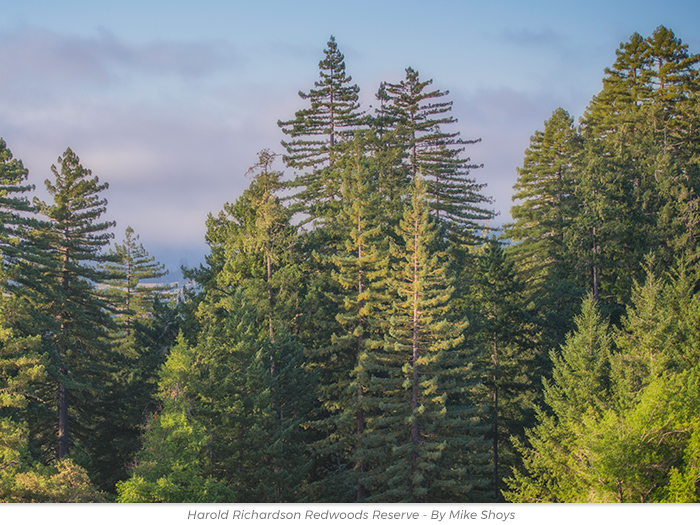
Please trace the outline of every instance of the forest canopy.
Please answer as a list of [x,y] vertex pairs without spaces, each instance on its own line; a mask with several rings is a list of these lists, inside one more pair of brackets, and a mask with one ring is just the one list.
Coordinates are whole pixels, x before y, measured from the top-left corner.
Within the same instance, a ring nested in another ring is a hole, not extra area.
[[449,95],[409,66],[404,78],[380,83],[371,106],[362,101],[334,37],[327,43],[313,87],[299,93],[301,109],[277,122],[285,137],[280,154],[265,148],[247,173],[248,189],[206,219],[208,255],[200,267],[182,269],[189,283],[183,287],[160,284],[168,271],[150,255],[131,226],[115,243],[115,223],[105,220],[107,187],[69,147],[58,159],[45,183],[49,201],[39,199],[23,164],[0,138],[0,501],[17,502],[700,502],[700,305],[697,240],[700,228],[700,59],[669,29],[660,25],[650,36],[633,35],[616,50],[616,58],[579,121],[559,107],[532,136],[515,182],[511,222],[498,229],[478,160],[468,156],[478,137],[462,137]]

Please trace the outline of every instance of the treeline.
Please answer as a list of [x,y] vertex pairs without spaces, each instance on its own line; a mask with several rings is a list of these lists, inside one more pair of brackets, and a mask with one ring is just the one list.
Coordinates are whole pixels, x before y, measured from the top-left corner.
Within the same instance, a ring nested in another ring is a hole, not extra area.
[[0,491],[4,501],[240,502],[697,501],[700,451],[699,383],[700,299],[696,266],[700,147],[699,60],[671,31],[661,26],[648,39],[636,34],[624,45],[578,125],[560,108],[532,138],[515,187],[513,222],[498,233],[489,227],[491,201],[471,173],[481,167],[464,155],[475,140],[460,137],[447,95],[408,67],[404,80],[379,85],[373,111],[365,112],[334,38],[329,41],[313,89],[299,94],[306,104],[291,120],[278,122],[286,137],[282,161],[288,172],[277,171],[278,156],[265,149],[248,173],[251,183],[238,199],[207,219],[208,256],[204,265],[184,271],[194,285],[176,296],[169,287],[145,286],[142,281],[165,274],[128,228],[123,243],[110,248],[112,223],[102,222],[105,186],[67,149],[47,186],[54,203],[30,202],[26,171],[2,143],[1,186],[3,277],[0,385]]

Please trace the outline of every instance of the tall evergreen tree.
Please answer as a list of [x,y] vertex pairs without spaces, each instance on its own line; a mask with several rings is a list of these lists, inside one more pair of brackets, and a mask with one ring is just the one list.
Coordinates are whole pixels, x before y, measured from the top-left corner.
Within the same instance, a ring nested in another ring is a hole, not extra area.
[[427,90],[433,80],[421,81],[418,72],[409,67],[406,71],[406,78],[397,84],[383,83],[377,96],[381,104],[377,111],[377,117],[374,122],[380,133],[395,131],[394,142],[404,151],[406,163],[414,180],[419,172],[427,179],[427,191],[430,196],[430,204],[436,218],[443,220],[449,232],[466,239],[473,243],[475,232],[483,227],[479,222],[492,218],[494,213],[482,207],[491,201],[481,193],[485,185],[476,183],[469,171],[483,166],[470,163],[471,159],[462,157],[466,145],[473,144],[481,140],[461,140],[459,132],[443,130],[458,121],[450,115],[453,102],[443,100],[450,93],[437,90]]
[[386,344],[369,359],[371,377],[368,394],[378,409],[367,428],[367,452],[369,468],[364,477],[373,501],[463,501],[483,498],[489,457],[484,437],[485,431],[479,408],[471,394],[479,380],[474,352],[464,344],[465,322],[452,319],[449,312],[453,290],[445,254],[436,251],[436,227],[429,214],[428,198],[423,180],[418,175],[411,205],[407,209],[400,228],[401,242],[395,249],[396,262],[391,289],[395,290]]
[[26,251],[26,234],[21,230],[28,225],[27,213],[35,211],[25,194],[33,190],[34,186],[27,183],[28,171],[20,160],[13,158],[12,152],[8,149],[4,140],[0,139],[0,246],[5,267],[10,266],[23,256],[23,252]]
[[386,285],[389,257],[386,229],[381,219],[384,202],[378,186],[377,173],[373,159],[365,157],[364,140],[358,135],[353,144],[353,150],[342,158],[335,167],[342,182],[342,206],[334,226],[335,233],[342,243],[331,257],[332,277],[338,288],[337,293],[328,294],[338,305],[336,330],[328,343],[313,354],[312,360],[321,367],[322,399],[329,416],[320,424],[327,435],[319,445],[319,453],[352,462],[352,476],[348,480],[348,486],[354,486],[354,499],[361,500],[366,497],[366,488],[362,483],[362,476],[366,467],[362,451],[366,422],[372,415],[369,402],[365,399],[368,387],[367,355],[383,341],[383,310],[386,305]]
[[106,490],[113,491],[116,482],[128,476],[128,467],[139,447],[144,423],[155,409],[155,396],[157,389],[157,373],[166,356],[166,351],[174,342],[174,336],[157,316],[162,311],[173,308],[172,285],[143,282],[166,275],[167,271],[148,254],[131,227],[127,227],[124,241],[114,246],[107,254],[113,259],[103,266],[110,278],[100,292],[109,307],[114,325],[109,333],[112,367],[110,375],[110,386],[97,401],[93,409],[99,415],[99,430],[95,430],[97,446],[91,451],[91,461],[102,465],[99,475],[93,474],[93,480]]
[[298,174],[292,186],[298,189],[295,198],[299,207],[313,218],[325,216],[328,212],[326,208],[339,197],[340,183],[327,168],[331,168],[338,159],[338,149],[362,124],[363,118],[358,99],[359,87],[352,83],[352,77],[346,74],[344,57],[332,35],[324,52],[325,57],[319,64],[320,79],[315,82],[315,88],[306,93],[300,91],[299,96],[304,100],[309,100],[311,107],[297,111],[293,120],[287,121],[279,121],[278,125],[284,133],[290,136],[291,140],[281,142],[288,152],[283,159],[289,167],[309,170]]
[[109,221],[100,222],[100,217],[105,213],[107,201],[100,194],[109,187],[81,165],[78,157],[69,147],[58,160],[59,168],[52,166],[55,181],[46,180],[46,189],[53,198],[52,204],[37,202],[42,212],[52,223],[47,233],[52,259],[48,295],[45,299],[46,328],[43,337],[49,350],[51,376],[56,385],[57,439],[51,441],[50,447],[56,447],[57,458],[61,459],[69,454],[72,435],[89,448],[95,429],[95,414],[89,409],[109,383],[111,356],[106,332],[112,325],[107,304],[100,296],[94,284],[105,282],[107,275],[96,266],[110,259],[103,251],[113,236],[109,231],[115,224]]
[[490,419],[491,427],[489,435],[492,445],[493,461],[493,500],[502,501],[501,492],[502,479],[518,462],[519,457],[512,445],[512,438],[524,438],[525,428],[532,426],[534,418],[534,404],[538,399],[539,389],[537,384],[543,372],[541,358],[536,352],[535,324],[526,298],[522,281],[517,279],[513,260],[509,257],[495,238],[489,238],[476,253],[471,267],[467,293],[452,300],[456,309],[471,321],[467,331],[467,341],[481,345],[484,354],[479,365],[483,370],[483,403],[490,406]]
[[508,249],[537,311],[541,313],[546,347],[562,343],[575,310],[578,306],[580,293],[573,275],[574,267],[566,243],[573,219],[579,211],[573,190],[578,180],[576,171],[577,161],[581,148],[581,140],[568,113],[560,108],[555,110],[550,119],[545,122],[544,131],[537,131],[531,138],[530,147],[526,150],[523,167],[518,169],[518,179],[515,185],[513,199],[516,203],[512,208],[513,223],[506,226],[504,236],[514,242]]
[[[2,281],[5,288],[13,288],[13,293],[36,296],[29,302],[40,305],[41,301],[36,295],[42,286],[42,278],[49,263],[47,259],[45,246],[41,244],[40,231],[45,228],[37,214],[37,208],[29,201],[29,195],[34,189],[34,185],[28,183],[28,172],[21,160],[14,158],[4,140],[0,138],[0,254],[2,255],[3,269],[8,272],[7,278]],[[35,329],[26,328],[25,332],[37,333]]]
[[635,33],[627,43],[621,44],[615,64],[606,71],[603,91],[594,98],[582,119],[582,129],[585,145],[578,193],[583,204],[581,218],[574,226],[573,244],[592,270],[594,289],[602,291],[600,297],[618,308],[628,300],[633,281],[643,279],[642,260],[652,250],[670,266],[676,257],[696,252],[694,229],[698,220],[698,176],[696,163],[690,160],[695,154],[696,114],[689,108],[694,107],[698,91],[698,64],[700,57],[689,53],[687,47],[667,28],[660,26],[646,39]]
[[507,481],[511,490],[505,494],[512,502],[583,502],[596,501],[596,485],[598,481],[595,468],[591,461],[594,454],[590,438],[595,434],[596,426],[610,402],[611,395],[610,374],[610,364],[613,342],[607,322],[603,320],[595,301],[590,294],[584,301],[581,313],[576,319],[576,330],[569,335],[560,352],[552,351],[553,372],[551,382],[545,382],[544,397],[548,410],[540,409],[537,414],[538,424],[527,434],[529,446],[519,445],[523,458],[524,468],[514,472],[514,476]]
[[163,277],[169,273],[163,265],[156,262],[139,241],[139,237],[131,227],[126,227],[124,241],[114,246],[109,252],[114,261],[106,264],[105,269],[110,275],[109,285],[105,290],[105,296],[114,309],[118,332],[118,346],[122,346],[125,353],[130,353],[128,347],[133,336],[136,322],[147,323],[153,316],[154,301],[173,290],[173,286],[168,284],[148,283],[142,282]]

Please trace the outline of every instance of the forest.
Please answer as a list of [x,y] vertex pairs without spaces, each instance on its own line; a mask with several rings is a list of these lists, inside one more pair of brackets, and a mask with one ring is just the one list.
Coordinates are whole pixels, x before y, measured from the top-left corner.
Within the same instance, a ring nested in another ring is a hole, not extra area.
[[700,119],[700,59],[669,29],[661,25],[649,36],[635,34],[622,44],[579,122],[559,107],[532,136],[515,181],[511,222],[496,229],[487,191],[468,149],[481,139],[461,137],[449,95],[408,67],[402,80],[381,83],[366,110],[333,36],[326,45],[313,88],[299,94],[303,108],[277,123],[285,135],[280,155],[265,148],[247,174],[249,188],[206,219],[208,255],[201,266],[182,269],[187,286],[162,285],[167,270],[152,257],[129,226],[115,243],[116,223],[105,220],[107,187],[70,148],[60,155],[46,186],[50,202],[40,200],[23,164],[0,138],[0,502],[700,502]]

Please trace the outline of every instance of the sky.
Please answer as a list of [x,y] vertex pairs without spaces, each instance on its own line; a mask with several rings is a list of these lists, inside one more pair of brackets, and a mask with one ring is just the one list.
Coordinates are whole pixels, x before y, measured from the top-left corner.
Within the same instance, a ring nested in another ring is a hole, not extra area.
[[132,226],[147,250],[170,269],[172,281],[179,279],[179,265],[195,266],[204,261],[206,217],[238,198],[250,182],[244,175],[262,149],[283,153],[278,120],[288,120],[307,105],[297,94],[312,89],[329,36],[333,35],[345,57],[346,69],[360,88],[362,108],[368,110],[381,81],[402,81],[408,66],[418,71],[422,80],[432,79],[435,88],[448,92],[458,124],[454,128],[465,139],[482,139],[464,152],[474,163],[485,165],[471,174],[493,200],[496,227],[510,220],[512,188],[531,137],[560,106],[578,120],[593,96],[601,90],[604,70],[615,62],[615,50],[635,32],[648,37],[660,24],[672,29],[693,53],[700,53],[700,1],[558,1],[362,0],[342,2],[302,0],[214,1],[187,2],[176,0],[64,1],[0,0],[0,136],[25,166],[40,198],[48,199],[43,180],[52,177],[51,166],[69,146],[80,158],[82,164],[110,186],[104,195],[109,202],[106,219],[116,221],[115,240],[121,242],[126,226]]

